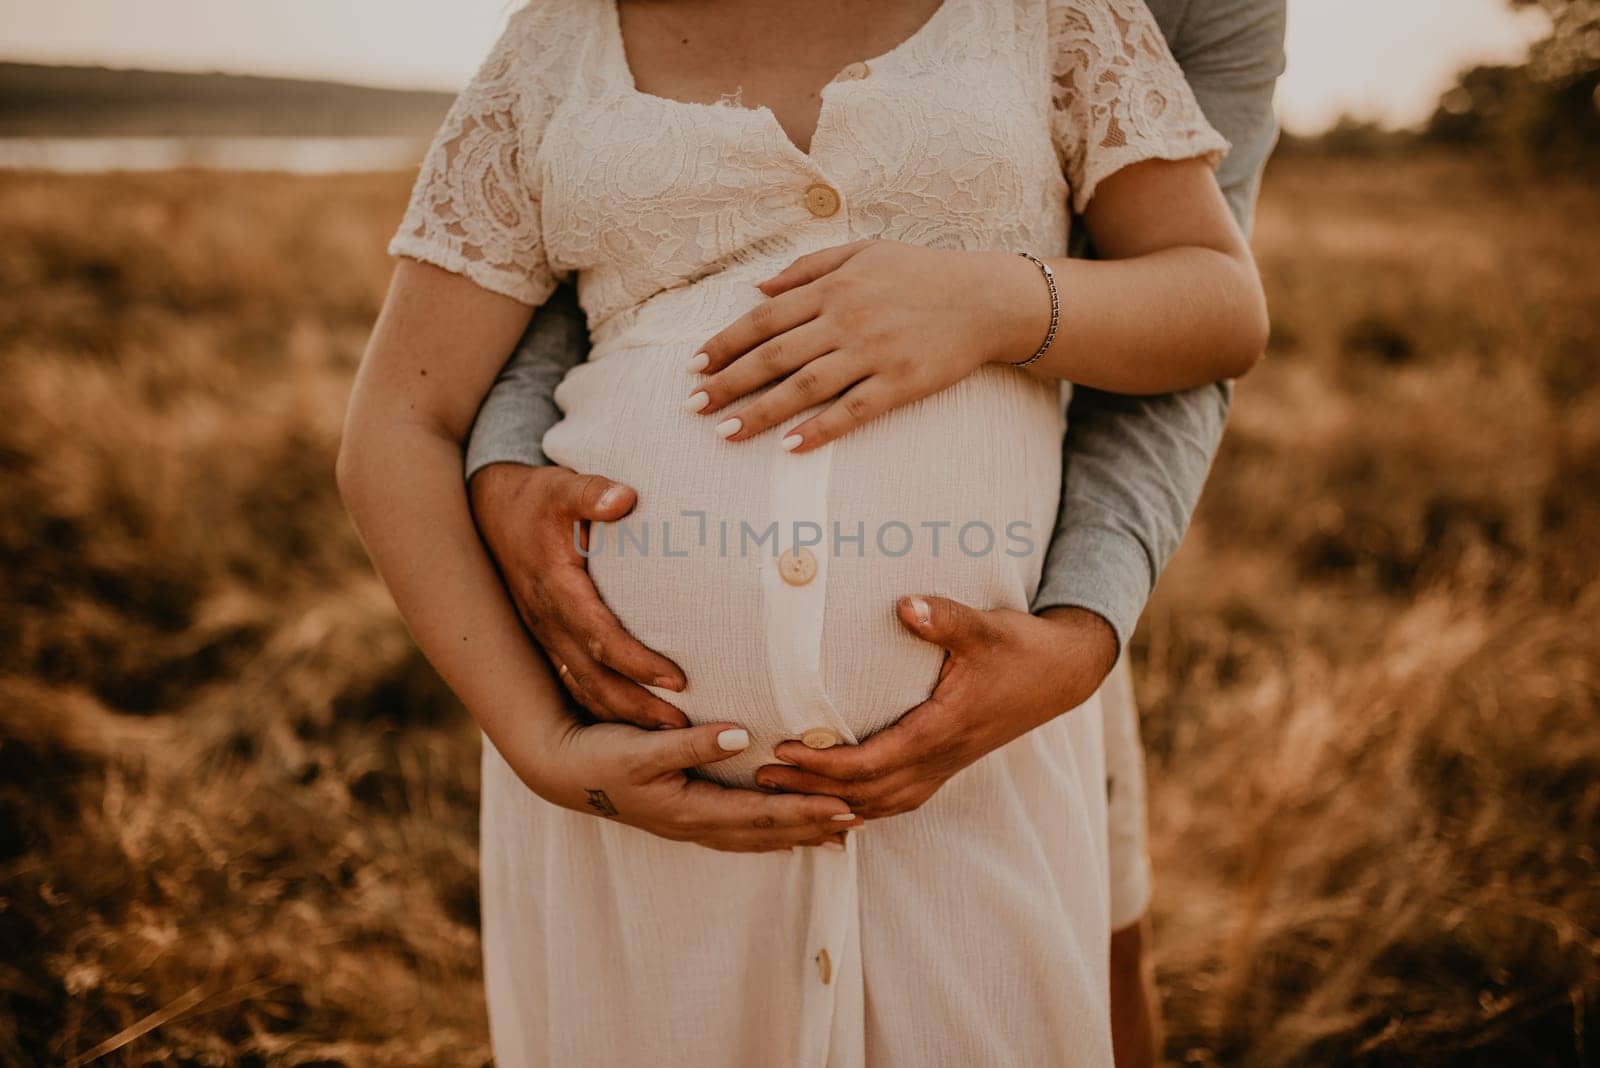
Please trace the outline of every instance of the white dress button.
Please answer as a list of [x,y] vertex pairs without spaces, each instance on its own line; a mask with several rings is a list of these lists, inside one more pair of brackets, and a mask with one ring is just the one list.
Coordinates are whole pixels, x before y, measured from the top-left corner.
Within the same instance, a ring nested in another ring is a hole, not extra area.
[[814,215],[820,218],[830,217],[838,211],[840,204],[840,197],[836,190],[824,183],[814,183],[806,188],[803,199],[808,210]]
[[816,557],[805,547],[797,547],[786,552],[778,558],[778,571],[783,580],[791,586],[803,586],[810,583],[815,578],[818,568]]
[[833,730],[821,727],[815,727],[803,732],[800,739],[803,744],[812,749],[826,749],[838,744],[841,737]]

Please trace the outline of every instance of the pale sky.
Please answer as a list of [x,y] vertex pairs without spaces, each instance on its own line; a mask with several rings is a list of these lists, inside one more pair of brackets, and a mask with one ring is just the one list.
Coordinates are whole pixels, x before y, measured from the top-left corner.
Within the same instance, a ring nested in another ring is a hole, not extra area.
[[[384,85],[457,88],[477,66],[514,0],[0,0],[0,59],[188,70],[209,69],[334,79]],[[1289,69],[1279,87],[1279,110],[1289,130],[1316,133],[1343,112],[1404,126],[1424,119],[1455,71],[1474,63],[1519,60],[1544,25],[1536,11],[1513,15],[1502,0],[1290,0]]]

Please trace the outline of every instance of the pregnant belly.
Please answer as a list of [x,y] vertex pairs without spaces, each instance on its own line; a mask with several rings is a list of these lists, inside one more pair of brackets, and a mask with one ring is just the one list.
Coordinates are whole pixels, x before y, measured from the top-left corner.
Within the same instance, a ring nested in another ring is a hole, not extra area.
[[[571,372],[555,395],[566,417],[543,440],[553,462],[623,482],[638,491],[638,506],[626,521],[591,530],[589,569],[600,593],[630,633],[680,664],[690,681],[684,694],[656,691],[696,722],[734,721],[752,731],[751,749],[706,771],[723,781],[746,783],[776,744],[818,724],[819,712],[798,710],[802,690],[829,706],[843,741],[863,740],[927,696],[937,677],[944,651],[911,636],[893,614],[897,598],[915,593],[947,596],[981,608],[1026,608],[1036,588],[1059,497],[1062,420],[1058,389],[1006,368],[988,368],[938,395],[891,413],[808,459],[780,450],[781,428],[735,444],[716,437],[713,419],[684,412],[682,404],[693,386],[680,345],[615,349]],[[775,556],[800,541],[813,562]]]

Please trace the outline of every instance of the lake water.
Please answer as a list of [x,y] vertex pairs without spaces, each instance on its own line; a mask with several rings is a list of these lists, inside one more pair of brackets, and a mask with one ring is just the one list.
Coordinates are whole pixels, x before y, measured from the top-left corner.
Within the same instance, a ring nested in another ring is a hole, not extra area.
[[14,138],[0,137],[0,169],[28,169],[75,173],[115,171],[159,171],[185,167],[254,171],[277,171],[305,174],[399,170],[415,167],[427,149],[428,140],[406,137],[290,137],[218,136],[214,137],[81,137]]

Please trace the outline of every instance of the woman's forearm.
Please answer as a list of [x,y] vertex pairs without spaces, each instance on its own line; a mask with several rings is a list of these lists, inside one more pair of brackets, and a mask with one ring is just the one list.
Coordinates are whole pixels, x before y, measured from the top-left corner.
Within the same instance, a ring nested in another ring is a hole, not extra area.
[[[1037,375],[1117,393],[1150,394],[1177,391],[1244,374],[1265,349],[1268,326],[1265,302],[1258,277],[1247,254],[1233,255],[1206,247],[1184,246],[1159,250],[1135,258],[1107,260],[1050,259],[1060,305],[1057,331],[1048,351],[1027,370]],[[1040,268],[1028,259],[1015,255],[993,279],[1003,322],[1007,324],[1004,361],[1013,362],[1031,357],[1047,335],[1050,318],[1049,288]]]
[[460,446],[443,433],[400,417],[363,411],[353,408],[338,461],[340,491],[371,559],[387,585],[418,646],[520,776],[532,786],[538,776],[535,768],[514,766],[527,755],[551,751],[572,722],[563,714],[564,702],[548,667],[527,639],[472,524],[462,476]]

